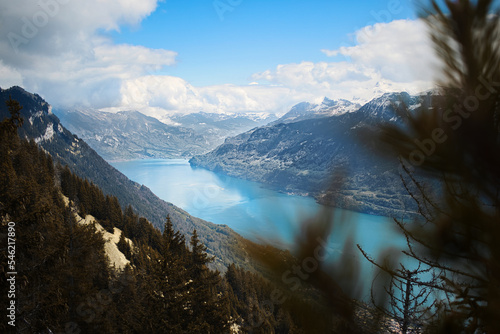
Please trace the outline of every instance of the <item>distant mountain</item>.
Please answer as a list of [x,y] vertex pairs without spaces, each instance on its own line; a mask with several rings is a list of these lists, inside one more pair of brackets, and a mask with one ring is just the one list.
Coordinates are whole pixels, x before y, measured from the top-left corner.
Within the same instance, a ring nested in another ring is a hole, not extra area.
[[197,154],[205,153],[221,144],[226,137],[235,135],[266,123],[266,120],[248,116],[200,113],[172,116],[164,123],[153,117],[147,116],[137,111],[122,111],[115,113],[106,112],[95,110],[67,110],[59,109],[53,111],[68,129],[84,140],[106,160],[124,160],[150,158],[187,158]]
[[198,134],[192,129],[184,127],[167,125],[152,117],[147,116],[137,111],[123,111],[116,113],[112,113],[95,110],[56,110],[54,111],[69,130],[84,140],[104,158],[108,160],[152,158],[184,158],[207,152],[214,145],[210,145],[205,136]]
[[[397,159],[391,160],[383,159],[373,154],[376,144],[370,140],[363,140],[363,135],[367,129],[376,129],[381,122],[400,122],[393,107],[402,101],[411,109],[420,106],[420,96],[411,96],[406,93],[392,93],[383,95],[358,108],[347,101],[340,102],[325,100],[321,105],[301,104],[297,105],[283,118],[281,123],[275,122],[268,126],[258,128],[228,139],[221,146],[206,154],[193,157],[190,161],[191,165],[205,168],[237,177],[258,181],[283,191],[315,196],[320,202],[332,204],[332,194],[337,194],[336,205],[346,208],[367,213],[387,215],[407,209],[411,202],[399,178]],[[331,182],[334,171],[344,171],[342,186],[332,188]],[[329,117],[309,117],[312,110],[328,110],[337,114]],[[293,117],[300,120],[292,122]],[[304,116],[310,119],[301,120]]]
[[225,138],[236,135],[254,128],[265,125],[272,121],[276,120],[276,116],[271,114],[248,113],[242,114],[223,114],[199,112],[185,115],[174,115],[169,117],[170,121],[177,123],[181,126],[193,129],[196,133],[201,134],[213,145],[212,149],[223,143]]
[[325,97],[321,104],[314,104],[307,102],[300,103],[292,107],[290,111],[277,120],[269,124],[272,125],[282,123],[289,123],[309,119],[328,117],[356,111],[362,106],[343,99],[337,100],[332,100]]
[[248,258],[240,243],[242,238],[225,225],[216,225],[194,217],[177,207],[158,198],[146,187],[130,180],[109,164],[101,157],[83,140],[74,135],[63,126],[57,116],[53,114],[51,106],[38,95],[30,93],[19,87],[15,86],[8,89],[0,89],[0,120],[10,116],[4,101],[11,97],[22,105],[21,115],[25,122],[18,132],[22,138],[33,139],[38,145],[52,156],[55,161],[67,166],[79,176],[92,182],[102,189],[104,193],[116,196],[122,207],[131,205],[136,213],[146,218],[161,230],[167,215],[170,215],[175,228],[187,236],[191,234],[193,229],[197,229],[200,239],[208,248],[208,253],[216,257],[215,267],[224,271],[226,265],[233,263],[249,268]]

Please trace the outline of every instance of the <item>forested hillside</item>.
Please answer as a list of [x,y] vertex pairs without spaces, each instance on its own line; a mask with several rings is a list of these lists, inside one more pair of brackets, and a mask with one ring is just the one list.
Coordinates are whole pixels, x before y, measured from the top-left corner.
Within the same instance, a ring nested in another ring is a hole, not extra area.
[[38,95],[30,93],[19,87],[14,87],[7,89],[0,89],[0,118],[11,117],[4,103],[9,97],[20,102],[23,108],[19,113],[25,121],[18,130],[20,137],[34,140],[41,148],[50,154],[54,161],[70,167],[71,171],[80,177],[94,183],[107,195],[116,196],[123,210],[130,205],[138,215],[146,218],[157,228],[162,229],[165,217],[169,215],[175,228],[188,238],[193,229],[197,229],[200,239],[206,246],[209,254],[216,257],[211,266],[222,271],[232,262],[250,269],[253,267],[241,243],[241,237],[228,227],[207,222],[192,216],[183,210],[160,199],[147,188],[130,180],[103,159],[81,139],[69,132],[51,111],[51,106]]
[[[274,333],[302,333],[309,320],[306,316],[317,308],[309,309],[308,313],[293,307],[293,299],[284,298],[270,309],[268,300],[274,291],[271,283],[259,275],[250,273],[231,264],[224,277],[208,268],[211,259],[194,229],[187,245],[184,235],[174,229],[171,219],[167,215],[162,234],[147,219],[139,217],[130,206],[123,212],[116,197],[104,194],[96,185],[73,174],[69,167],[58,164],[32,140],[19,139],[17,129],[24,121],[19,112],[20,105],[15,101],[8,100],[11,117],[0,122],[0,203],[2,265],[10,259],[5,243],[8,233],[15,234],[15,262],[10,262],[11,268],[2,270],[2,309],[15,302],[15,332],[22,333],[225,333],[233,332]],[[104,248],[105,241],[95,225],[100,224],[108,231],[119,229],[123,232],[117,246],[130,262],[123,270],[112,267]],[[317,313],[319,323],[328,328],[333,324],[331,317]],[[7,294],[8,282],[13,276],[16,281],[16,292],[13,298]],[[82,224],[81,217],[95,216],[96,224]],[[6,322],[1,322],[0,332],[14,332]]]

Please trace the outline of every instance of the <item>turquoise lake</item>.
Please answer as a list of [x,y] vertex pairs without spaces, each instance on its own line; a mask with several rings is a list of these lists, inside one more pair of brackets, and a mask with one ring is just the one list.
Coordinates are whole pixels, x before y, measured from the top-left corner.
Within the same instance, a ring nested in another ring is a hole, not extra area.
[[[111,164],[131,179],[150,188],[160,198],[185,210],[192,215],[217,224],[225,224],[243,236],[255,240],[267,240],[276,245],[288,247],[293,244],[296,235],[300,235],[300,225],[306,221],[312,219],[325,207],[316,203],[313,198],[286,194],[269,189],[258,183],[225,176],[203,169],[191,167],[187,160],[171,159],[156,159],[115,162]],[[374,257],[386,247],[404,245],[404,240],[395,229],[395,225],[391,218],[370,215],[344,210],[336,209],[334,214],[335,228],[328,242],[331,247],[340,252],[347,235],[352,235],[355,244],[359,244]]]

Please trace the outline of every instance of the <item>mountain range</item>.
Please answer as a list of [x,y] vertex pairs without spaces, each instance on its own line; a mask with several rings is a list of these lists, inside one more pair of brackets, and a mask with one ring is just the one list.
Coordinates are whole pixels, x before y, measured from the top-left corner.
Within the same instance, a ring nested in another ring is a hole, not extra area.
[[257,181],[282,191],[314,196],[319,202],[367,213],[391,216],[413,210],[412,202],[401,182],[399,174],[399,162],[396,156],[389,159],[380,156],[378,144],[373,138],[365,134],[377,132],[381,124],[394,124],[403,121],[394,109],[402,102],[411,110],[419,106],[424,96],[412,96],[406,93],[386,93],[362,106],[343,100],[336,101],[325,99],[321,104],[301,103],[295,106],[286,114],[278,120],[266,126],[257,128],[227,139],[216,149],[203,155],[194,156],[190,161],[191,165],[204,168],[236,177]]
[[265,124],[276,119],[272,117],[245,116],[233,114],[197,113],[185,115],[175,115],[161,121],[138,111],[124,110],[115,113],[89,109],[74,110],[58,109],[53,111],[68,129],[86,142],[101,156],[107,160],[124,160],[154,158],[188,158],[194,155],[205,153],[222,144],[225,138]]
[[291,110],[277,120],[268,125],[273,125],[283,123],[290,123],[308,119],[322,118],[357,111],[361,106],[360,104],[351,102],[345,99],[333,100],[325,97],[321,104],[316,104],[305,102],[300,103],[292,107]]
[[224,139],[229,136],[233,136],[259,126],[261,126],[273,121],[276,120],[276,116],[272,114],[266,114],[249,112],[244,114],[214,113],[199,112],[184,115],[180,114],[176,114],[168,117],[168,122],[176,123],[184,127],[193,129],[199,133],[207,134],[208,133],[223,140]]
[[[314,196],[320,203],[332,205],[372,214],[391,215],[413,210],[412,203],[400,181],[397,158],[389,161],[373,153],[379,150],[371,139],[362,138],[365,131],[378,128],[381,124],[402,122],[394,107],[402,102],[411,110],[420,105],[422,96],[412,96],[406,93],[386,93],[363,105],[342,99],[334,100],[325,97],[320,104],[305,102],[299,103],[278,119],[257,114],[237,115],[206,113],[202,112],[184,115],[171,115],[162,122],[137,111],[123,111],[114,113],[91,110],[70,111],[60,110],[55,111],[72,132],[76,133],[107,160],[115,160],[145,158],[187,158],[192,156],[191,165],[234,176],[260,182],[278,190],[297,194]],[[342,187],[332,187],[333,174],[342,176]]]

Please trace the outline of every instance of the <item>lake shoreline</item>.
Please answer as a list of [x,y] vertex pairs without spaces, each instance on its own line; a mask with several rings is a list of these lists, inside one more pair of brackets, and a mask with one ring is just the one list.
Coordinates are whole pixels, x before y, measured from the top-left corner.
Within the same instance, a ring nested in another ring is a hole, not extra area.
[[268,184],[250,179],[237,176],[233,176],[220,171],[213,171],[198,165],[191,163],[191,159],[180,157],[175,158],[145,158],[129,159],[107,160],[110,165],[131,162],[152,162],[161,160],[166,161],[181,161],[188,165],[194,169],[199,169],[209,171],[223,177],[228,177],[259,184],[262,188],[281,193],[282,194],[292,196],[299,196],[313,199],[317,204],[335,209],[346,210],[374,216],[387,217],[409,220],[417,219],[418,213],[403,209],[400,210],[393,208],[366,202],[355,202],[347,200],[349,197],[340,193],[340,205],[334,205],[332,200],[327,198],[332,196],[325,193],[319,193],[296,190],[290,190],[284,189],[276,185]]
[[[177,206],[191,215],[218,225],[225,225],[244,238],[260,244],[271,244],[293,252],[298,238],[302,236],[305,223],[309,224],[315,221],[322,221],[330,215],[332,230],[325,235],[324,243],[334,258],[346,252],[345,244],[348,239],[355,245],[359,244],[366,252],[375,258],[389,247],[403,249],[407,241],[397,228],[392,218],[361,213],[344,209],[320,205],[314,198],[288,194],[273,190],[260,183],[218,174],[202,168],[193,168],[183,159],[142,159],[131,161],[113,163],[113,166],[132,180],[149,188],[160,198]],[[348,256],[352,256],[352,260],[357,262],[365,273],[370,273],[373,268],[359,253],[357,249],[348,250]]]
[[[338,196],[340,205],[335,205],[332,199],[328,199],[332,195],[322,192],[315,192],[296,190],[283,189],[277,185],[269,184],[248,178],[228,174],[223,171],[213,171],[204,167],[193,164],[190,158],[188,162],[192,168],[197,168],[207,170],[217,174],[258,183],[267,189],[289,195],[313,198],[317,204],[330,207],[334,209],[342,209],[375,216],[380,216],[404,219],[414,219],[418,213],[404,209],[396,209],[393,207],[389,207],[368,202],[354,201],[348,196],[339,191]],[[406,207],[402,203],[401,207]]]

